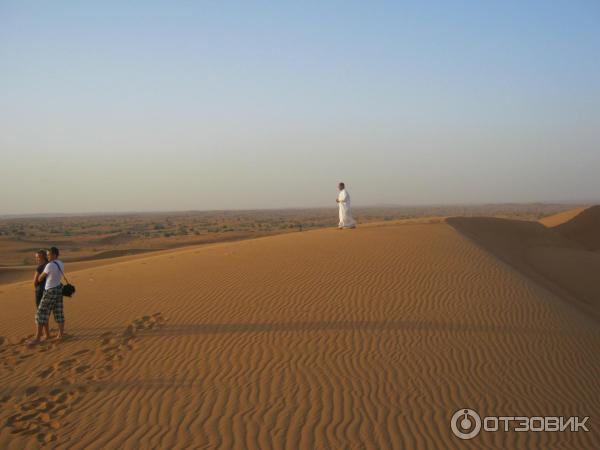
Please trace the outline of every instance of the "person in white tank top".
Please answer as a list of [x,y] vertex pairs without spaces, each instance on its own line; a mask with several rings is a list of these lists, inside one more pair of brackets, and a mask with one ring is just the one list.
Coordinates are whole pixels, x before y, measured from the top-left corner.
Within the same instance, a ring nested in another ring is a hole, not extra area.
[[38,278],[39,283],[45,283],[45,287],[43,295],[38,307],[35,318],[36,326],[36,335],[28,344],[35,345],[40,342],[44,329],[48,327],[49,318],[52,313],[59,327],[59,331],[56,339],[62,339],[64,335],[65,318],[64,313],[62,287],[61,281],[64,271],[64,264],[58,259],[59,251],[57,247],[51,247],[47,253],[48,257],[48,262],[43,271]]

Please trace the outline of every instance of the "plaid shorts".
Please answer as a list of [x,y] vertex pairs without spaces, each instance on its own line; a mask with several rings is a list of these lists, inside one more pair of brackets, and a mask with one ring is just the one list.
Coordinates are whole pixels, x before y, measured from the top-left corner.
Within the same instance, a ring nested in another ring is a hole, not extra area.
[[63,295],[62,294],[62,285],[57,286],[57,287],[45,290],[36,313],[35,318],[36,324],[40,325],[44,325],[48,323],[50,315],[53,312],[56,323],[64,323]]

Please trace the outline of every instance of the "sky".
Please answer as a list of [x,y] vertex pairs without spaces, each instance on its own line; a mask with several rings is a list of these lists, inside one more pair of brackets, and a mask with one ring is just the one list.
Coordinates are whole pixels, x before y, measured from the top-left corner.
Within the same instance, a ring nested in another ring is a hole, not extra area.
[[600,201],[600,3],[596,1],[488,1],[390,2],[314,1],[292,2],[14,1],[0,0],[0,214],[233,209],[335,206],[336,184],[344,180],[355,205],[398,205],[515,202]]

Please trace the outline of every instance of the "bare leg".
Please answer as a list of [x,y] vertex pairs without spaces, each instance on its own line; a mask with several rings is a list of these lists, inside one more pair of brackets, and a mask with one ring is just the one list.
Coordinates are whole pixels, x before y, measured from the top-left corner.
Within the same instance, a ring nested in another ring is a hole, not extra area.
[[47,328],[47,324],[38,324],[36,330],[36,334],[34,338],[27,343],[30,345],[36,345],[40,342],[42,334],[45,325]]
[[60,339],[64,337],[64,322],[58,324],[59,329],[57,337],[57,339]]
[[50,337],[49,324],[45,324],[44,326],[43,324],[43,331],[45,335],[45,339],[50,339]]

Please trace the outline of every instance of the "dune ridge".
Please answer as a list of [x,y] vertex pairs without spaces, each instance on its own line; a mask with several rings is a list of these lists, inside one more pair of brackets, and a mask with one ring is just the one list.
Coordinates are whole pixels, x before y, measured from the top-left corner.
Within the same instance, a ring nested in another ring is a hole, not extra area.
[[568,302],[596,319],[600,320],[600,286],[597,275],[600,271],[600,253],[594,251],[596,243],[600,243],[600,207],[594,206],[575,214],[571,211],[569,220],[564,221],[564,216],[550,220],[557,225],[550,228],[538,222],[523,221],[497,218],[477,218],[455,217],[446,219],[449,224],[487,250],[541,285],[549,289]]
[[547,227],[554,227],[569,221],[586,209],[586,207],[579,207],[566,210],[543,218],[538,221]]
[[[8,449],[38,448],[47,439],[49,448],[99,449],[124,448],[320,449],[343,448],[391,449],[404,448],[592,448],[600,446],[600,437],[594,427],[590,433],[483,433],[472,441],[462,441],[451,434],[449,419],[458,408],[471,407],[483,415],[599,415],[600,332],[596,323],[444,223],[418,223],[359,228],[351,231],[321,230],[152,255],[72,272],[71,279],[78,287],[77,298],[66,301],[68,328],[75,337],[50,348],[28,349],[18,342],[30,331],[33,312],[30,287],[22,283],[0,286],[0,302],[3,306],[0,374],[1,424],[30,404],[29,397],[77,393],[61,417],[51,408],[47,416],[25,420],[60,422],[50,437],[5,425],[0,432],[0,447]],[[123,333],[158,310],[168,319],[160,326],[136,331],[134,350],[119,351]],[[107,375],[95,378],[94,364],[114,355],[122,356]],[[51,376],[39,378],[46,368],[53,368]],[[67,368],[60,364],[74,358]],[[116,346],[109,355],[104,349]]]
[[556,230],[563,236],[580,244],[585,248],[591,251],[595,251],[600,250],[600,205],[585,209],[570,220],[556,226]]

